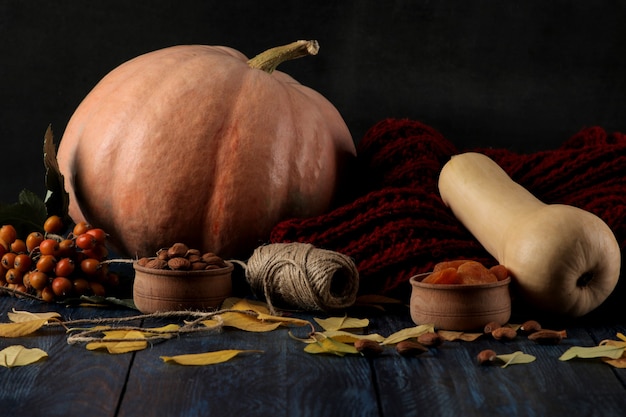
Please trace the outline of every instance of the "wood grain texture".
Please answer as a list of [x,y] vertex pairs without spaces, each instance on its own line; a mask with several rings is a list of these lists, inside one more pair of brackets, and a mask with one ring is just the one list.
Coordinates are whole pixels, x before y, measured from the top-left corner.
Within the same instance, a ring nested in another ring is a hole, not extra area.
[[[603,339],[614,338],[617,332],[626,332],[625,324],[571,323],[567,327],[569,337],[557,346],[540,346],[522,336],[511,342],[501,342],[485,337],[473,342],[447,342],[418,357],[408,358],[399,356],[393,347],[387,347],[381,356],[371,359],[355,355],[343,357],[309,354],[303,351],[304,344],[289,337],[287,328],[260,334],[228,329],[221,333],[183,336],[154,345],[143,351],[119,355],[87,351],[83,345],[68,346],[65,333],[60,329],[43,329],[28,338],[0,339],[0,349],[15,343],[48,351],[49,358],[33,365],[9,369],[0,367],[0,416],[96,416],[134,417],[139,416],[305,416],[479,416],[496,415],[519,416],[621,416],[626,408],[626,370],[613,368],[597,360],[558,361],[559,356],[571,346],[593,346]],[[6,322],[6,312],[12,309],[34,311],[59,311],[65,319],[130,316],[137,312],[121,309],[69,308],[0,296],[0,322]],[[164,363],[159,357],[221,349],[247,349],[264,351],[242,355],[222,364],[195,367]],[[400,329],[414,326],[406,308],[383,314],[370,311],[348,311],[349,316],[371,318],[369,331],[386,336]],[[501,354],[520,350],[536,356],[536,362],[504,368],[497,366],[478,366],[475,359],[480,350],[490,348]],[[306,337],[309,328],[291,328],[296,337]],[[312,321],[323,314],[303,314],[302,318]],[[164,325],[163,321],[147,321],[146,326]]]
[[[473,342],[448,342],[424,355],[407,359],[394,354],[373,362],[381,385],[381,408],[384,415],[484,416],[489,415],[539,416],[556,415],[581,416],[620,415],[626,408],[626,398],[623,385],[616,376],[614,369],[597,361],[576,360],[567,362],[558,361],[559,356],[571,346],[592,346],[594,342],[585,329],[568,329],[569,338],[557,346],[541,346],[521,336],[510,342],[501,342],[486,337]],[[477,366],[476,356],[480,351],[487,348],[495,350],[499,355],[521,351],[536,356],[536,361],[530,364],[510,366],[504,369],[497,366]],[[389,327],[398,327],[398,317],[388,317],[383,319]]]
[[[32,348],[36,347],[48,352],[48,358],[30,366],[10,368],[0,367],[0,379],[2,386],[0,393],[0,415],[7,416],[33,417],[37,416],[54,417],[80,416],[101,417],[114,416],[124,386],[126,374],[132,359],[130,355],[109,355],[105,353],[87,351],[83,345],[68,345],[65,330],[60,328],[43,328],[31,336],[19,338],[0,338],[0,349],[17,344]],[[0,322],[7,322],[6,313],[13,308],[33,312],[58,311],[65,320],[71,319],[88,318],[100,315],[108,317],[117,317],[137,313],[129,310],[107,310],[88,308],[67,308],[57,305],[13,299],[9,297],[0,297]]]
[[[173,343],[169,341],[155,346],[150,350],[138,352],[129,378],[125,396],[120,409],[120,417],[139,415],[146,405],[137,399],[146,398],[151,408],[162,410],[163,415],[192,416],[220,415],[273,416],[378,416],[377,402],[368,361],[361,357],[341,357],[313,355],[303,352],[304,344],[289,337],[286,328],[267,333],[249,333],[227,329],[223,333],[197,337],[182,337]],[[226,363],[203,367],[188,367],[161,362],[160,356],[211,351],[223,349],[239,349],[264,350],[259,354],[245,354]],[[305,335],[307,330],[295,329],[295,333]]]

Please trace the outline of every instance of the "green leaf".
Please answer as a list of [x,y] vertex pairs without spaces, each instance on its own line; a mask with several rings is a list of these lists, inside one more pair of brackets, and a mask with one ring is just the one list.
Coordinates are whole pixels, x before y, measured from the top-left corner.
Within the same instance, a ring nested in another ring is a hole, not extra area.
[[532,362],[536,360],[535,356],[521,352],[522,351],[518,351],[511,354],[507,354],[497,355],[496,358],[506,363],[500,367],[505,368],[510,365],[521,364],[527,364]]
[[44,203],[37,195],[30,191],[26,190],[22,190],[19,195],[17,203],[9,204],[0,204],[0,224],[10,224],[14,226],[19,236],[26,236],[33,231],[42,231],[44,223],[47,217],[47,211]]
[[68,218],[69,196],[64,187],[64,178],[60,171],[56,155],[56,147],[54,143],[54,138],[51,126],[48,126],[44,138],[43,150],[45,171],[45,181],[47,192],[45,199],[45,204],[49,215],[57,214],[67,222]]
[[566,361],[575,358],[587,359],[598,358],[606,358],[617,359],[621,357],[625,350],[624,346],[604,345],[589,347],[583,347],[575,346],[570,348],[562,354],[559,360]]

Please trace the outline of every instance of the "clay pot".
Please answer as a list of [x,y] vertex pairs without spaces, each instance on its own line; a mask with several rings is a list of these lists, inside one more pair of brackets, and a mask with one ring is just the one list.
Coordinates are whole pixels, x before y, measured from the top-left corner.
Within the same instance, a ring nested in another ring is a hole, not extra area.
[[467,285],[455,284],[428,284],[420,281],[431,273],[425,273],[411,277],[412,293],[410,303],[410,311],[412,320],[417,324],[434,324],[435,328],[442,330],[467,331],[482,329],[487,323],[496,322],[502,325],[507,323],[511,314],[511,299],[509,290],[510,278],[495,283]]
[[209,310],[218,308],[224,300],[232,294],[232,285],[231,276],[234,268],[231,262],[226,262],[227,266],[219,269],[191,271],[177,271],[142,267],[134,263],[135,276],[133,287],[133,299],[136,307],[143,313],[151,313],[159,311],[201,310]]

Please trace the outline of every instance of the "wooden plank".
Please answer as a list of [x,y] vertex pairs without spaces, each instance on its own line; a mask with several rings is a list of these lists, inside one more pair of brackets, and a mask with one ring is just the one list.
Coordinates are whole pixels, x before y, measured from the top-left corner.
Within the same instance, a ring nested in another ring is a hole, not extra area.
[[[0,379],[2,386],[0,393],[1,415],[27,417],[33,416],[58,417],[77,416],[104,417],[115,416],[118,400],[123,390],[125,379],[132,357],[131,355],[112,355],[88,351],[81,345],[67,345],[67,337],[63,328],[53,329],[42,329],[32,336],[19,338],[0,338],[0,349],[16,344],[43,349],[50,355],[47,359],[32,365],[7,369],[0,366]],[[65,319],[91,318],[95,316],[118,317],[137,314],[131,310],[119,309],[67,308],[57,305],[16,299],[11,297],[0,297],[0,322],[7,322],[6,312],[14,308],[33,312],[56,311]]]
[[[314,355],[304,352],[304,343],[289,338],[287,329],[279,329],[268,333],[251,333],[238,330],[226,330],[222,333],[202,336],[186,336],[156,345],[150,349],[137,353],[119,413],[119,417],[133,417],[145,414],[146,409],[159,410],[160,415],[183,416],[235,415],[279,417],[284,416],[352,416],[365,417],[378,415],[377,397],[372,382],[371,369],[366,359],[359,356],[343,357]],[[222,349],[261,349],[265,353],[240,356],[226,363],[201,367],[188,367],[161,362],[160,356],[210,351]],[[303,337],[308,333],[308,328],[298,328],[293,331]]]
[[[500,415],[533,416],[556,415],[581,416],[622,415],[626,407],[626,390],[611,368],[596,361],[578,361],[562,362],[557,359],[569,346],[594,344],[587,331],[580,328],[569,328],[569,337],[562,344],[554,346],[540,346],[522,336],[511,342],[500,342],[486,337],[474,342],[449,342],[419,357],[413,358],[403,358],[396,354],[387,354],[373,362],[380,392],[382,415],[406,415],[471,416]],[[486,348],[494,349],[498,354],[511,353],[519,350],[536,356],[537,360],[530,364],[510,366],[504,369],[496,366],[478,366],[475,360],[477,353]],[[409,318],[382,317],[381,331],[413,325]]]

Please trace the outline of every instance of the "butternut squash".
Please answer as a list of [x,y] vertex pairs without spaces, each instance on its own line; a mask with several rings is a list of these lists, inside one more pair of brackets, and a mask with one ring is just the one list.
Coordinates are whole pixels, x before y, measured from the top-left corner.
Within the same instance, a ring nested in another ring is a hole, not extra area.
[[605,222],[592,213],[569,205],[545,204],[520,185],[512,180],[498,164],[483,154],[471,152],[453,156],[442,168],[438,184],[441,197],[454,214],[496,260],[510,271],[516,291],[528,305],[549,312],[574,317],[580,317],[590,312],[602,304],[615,288],[620,275],[621,257],[620,247],[612,231]]

